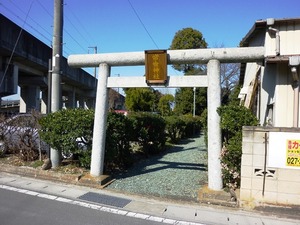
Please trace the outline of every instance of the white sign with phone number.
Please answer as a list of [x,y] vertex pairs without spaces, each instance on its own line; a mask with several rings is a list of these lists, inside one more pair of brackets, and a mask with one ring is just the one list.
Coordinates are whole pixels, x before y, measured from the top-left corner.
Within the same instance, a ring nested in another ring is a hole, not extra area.
[[300,133],[282,132],[269,132],[268,151],[268,167],[289,168],[300,169]]

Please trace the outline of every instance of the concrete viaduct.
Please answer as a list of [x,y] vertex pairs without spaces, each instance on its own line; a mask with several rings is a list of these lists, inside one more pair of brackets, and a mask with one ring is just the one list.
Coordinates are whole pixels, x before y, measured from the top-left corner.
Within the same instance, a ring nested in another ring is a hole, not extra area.
[[[42,42],[5,17],[1,13],[0,18],[0,97],[4,97],[17,93],[17,86],[20,86],[20,113],[28,112],[32,109],[36,109],[45,114],[49,109],[48,105],[51,106],[49,96],[51,96],[48,90],[52,79],[49,79],[51,67],[49,60],[52,58],[52,48]],[[81,69],[70,68],[67,63],[67,59],[62,57],[62,69],[61,73],[62,77],[62,94],[66,107],[72,108],[76,107],[78,102],[81,107],[85,104],[89,107],[94,107],[96,92],[96,87],[97,83],[95,77]]]

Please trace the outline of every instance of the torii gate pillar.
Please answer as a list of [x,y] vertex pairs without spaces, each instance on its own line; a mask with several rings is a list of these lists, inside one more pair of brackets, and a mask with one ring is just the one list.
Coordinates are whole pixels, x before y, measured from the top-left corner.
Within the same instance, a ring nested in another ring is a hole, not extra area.
[[98,176],[103,174],[104,160],[105,150],[106,128],[107,117],[108,105],[108,97],[107,80],[110,75],[110,67],[107,63],[102,63],[99,67],[99,72],[97,90],[95,110],[95,114],[93,136],[93,147],[91,161],[91,169],[90,174],[94,176]]
[[208,61],[207,67],[208,87],[207,91],[208,103],[207,105],[208,109],[208,122],[207,120],[208,126],[208,187],[213,190],[221,190],[223,186],[222,181],[221,167],[220,158],[221,149],[222,145],[221,140],[220,117],[217,112],[217,108],[221,106],[221,91],[220,68],[220,61],[214,59]]

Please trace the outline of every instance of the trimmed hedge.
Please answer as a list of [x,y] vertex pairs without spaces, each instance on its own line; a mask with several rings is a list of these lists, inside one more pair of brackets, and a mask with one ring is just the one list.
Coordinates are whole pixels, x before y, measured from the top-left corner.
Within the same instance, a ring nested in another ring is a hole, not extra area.
[[164,119],[160,115],[149,113],[132,113],[128,115],[132,122],[133,126],[133,141],[136,141],[140,146],[143,152],[147,155],[156,154],[163,151],[165,146],[166,140],[166,135],[165,130],[166,124]]
[[[105,170],[120,169],[124,169],[131,165],[133,160],[134,149],[131,144],[135,143],[139,146],[139,150],[146,156],[159,153],[165,150],[165,146],[167,138],[174,143],[180,139],[192,136],[196,132],[200,131],[200,122],[199,117],[193,117],[190,115],[178,117],[172,116],[164,118],[158,114],[148,113],[131,113],[127,116],[109,111],[107,121],[105,155]],[[42,128],[40,134],[42,139],[54,148],[67,154],[70,153],[74,154],[78,157],[80,165],[89,168],[91,159],[92,139],[93,135],[94,111],[81,109],[67,109],[52,113],[40,119],[40,124]]]
[[166,130],[167,136],[170,142],[173,143],[177,143],[184,135],[184,125],[185,125],[184,121],[177,116],[167,116],[169,117],[165,117],[166,125]]
[[93,122],[94,118],[94,110],[86,110],[79,108],[77,109],[71,109],[61,110],[54,113],[51,113],[44,117],[39,120],[39,124],[41,125],[40,134],[41,138],[53,148],[64,153],[66,156],[70,153],[75,154],[81,152],[81,146],[85,146],[86,149],[91,149],[92,143]]
[[180,118],[184,123],[184,133],[182,138],[186,138],[191,137],[200,132],[201,130],[201,124],[200,117],[198,116],[194,116],[190,114],[188,114],[180,117]]
[[130,142],[133,138],[133,126],[131,121],[127,117],[122,114],[114,113],[110,112],[107,119],[106,140],[105,160],[105,164],[107,169],[117,168],[119,169],[126,168],[132,164],[132,153],[130,147]]
[[177,116],[169,116],[164,118],[166,122],[166,130],[167,136],[170,142],[173,143],[177,143],[180,139],[192,137],[193,136],[201,131],[201,124],[200,117],[198,116],[194,117],[191,115],[184,115],[179,117]]

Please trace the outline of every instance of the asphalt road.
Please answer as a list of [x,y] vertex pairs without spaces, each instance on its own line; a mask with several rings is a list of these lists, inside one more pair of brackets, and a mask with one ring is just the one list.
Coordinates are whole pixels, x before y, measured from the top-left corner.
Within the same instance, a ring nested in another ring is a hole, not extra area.
[[0,189],[0,225],[55,225],[83,225],[115,225],[119,224],[126,225],[157,225],[161,223],[113,214],[79,206],[51,200],[8,190]]

